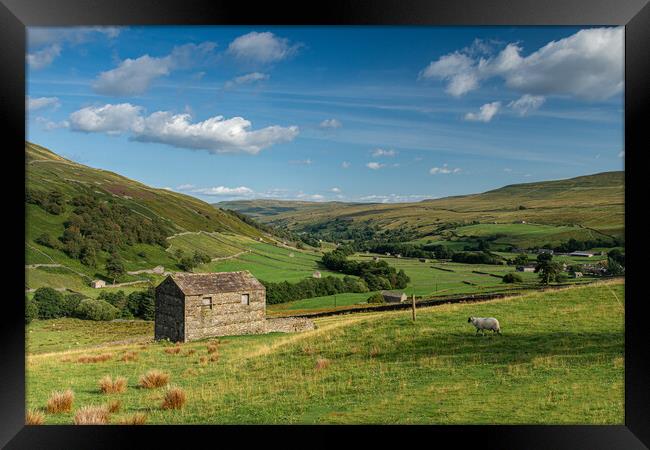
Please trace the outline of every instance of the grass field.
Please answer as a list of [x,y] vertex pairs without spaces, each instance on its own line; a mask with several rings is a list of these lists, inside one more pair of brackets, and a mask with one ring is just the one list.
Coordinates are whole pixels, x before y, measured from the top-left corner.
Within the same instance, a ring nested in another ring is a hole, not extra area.
[[[526,424],[622,424],[624,392],[624,282],[612,281],[593,285],[481,303],[448,305],[421,309],[414,324],[406,311],[344,315],[319,319],[316,330],[300,333],[218,338],[218,353],[208,354],[207,341],[182,344],[180,354],[167,354],[163,343],[128,343],[128,339],[140,339],[147,334],[146,324],[139,323],[131,329],[106,328],[104,334],[77,321],[61,320],[32,323],[27,329],[28,348],[27,373],[27,408],[44,409],[51,391],[70,388],[76,393],[72,413],[45,414],[45,424],[71,423],[74,411],[85,405],[99,405],[117,399],[122,408],[111,416],[112,424],[136,413],[146,413],[149,423],[353,423]],[[187,404],[181,411],[164,410],[160,406],[165,389],[138,389],[138,377],[150,369],[160,369],[170,374],[170,383],[186,390]],[[503,328],[503,336],[476,336],[467,316],[497,316]],[[127,391],[120,394],[101,394],[98,388],[99,379],[106,375],[127,377]],[[79,356],[109,354],[106,362],[78,363]],[[118,360],[127,351],[137,352],[137,360],[125,362]],[[72,339],[79,341],[79,348],[67,351],[66,343]]]

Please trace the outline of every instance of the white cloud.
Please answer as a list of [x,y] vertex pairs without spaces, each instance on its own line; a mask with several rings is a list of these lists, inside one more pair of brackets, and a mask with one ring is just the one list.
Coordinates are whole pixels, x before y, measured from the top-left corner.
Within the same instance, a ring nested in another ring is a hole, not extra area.
[[218,187],[200,188],[191,189],[190,192],[210,196],[221,196],[242,197],[246,197],[251,196],[255,193],[253,190],[245,186],[233,187],[233,188],[222,186],[216,186]]
[[509,102],[508,106],[517,112],[522,116],[526,115],[531,111],[537,110],[542,106],[545,101],[545,97],[541,96],[536,96],[525,94],[517,100]]
[[327,129],[336,129],[342,127],[342,123],[338,120],[333,118],[331,119],[327,119],[322,121],[319,125],[320,128]]
[[351,163],[347,161],[343,161],[341,164],[341,166],[343,169],[347,169],[351,167]]
[[374,195],[361,196],[358,200],[366,202],[396,203],[397,202],[411,202],[420,201],[424,199],[433,199],[438,197],[430,195],[412,194],[390,194],[382,195],[372,194]]
[[257,154],[263,149],[277,143],[290,141],[298,135],[299,129],[295,126],[283,127],[275,125],[252,131],[251,122],[241,117],[226,119],[222,116],[214,116],[200,122],[192,123],[190,114],[173,114],[167,111],[158,111],[146,116],[142,114],[142,107],[124,103],[115,105],[108,104],[103,106],[82,108],[70,115],[71,130],[87,132],[104,132],[110,134],[130,133],[133,140],[144,142],[156,142],[180,148],[207,150],[212,153],[238,152]]
[[129,131],[138,122],[142,121],[141,112],[142,108],[128,103],[120,104],[107,104],[103,106],[94,107],[92,106],[83,108],[70,114],[70,128],[75,131],[88,132],[104,132],[110,134],[120,134]]
[[195,185],[191,184],[182,184],[177,187],[178,190],[187,190],[195,188]]
[[342,191],[341,189],[337,187],[334,187],[329,190],[332,192],[337,193],[341,193]]
[[455,174],[460,172],[462,170],[459,168],[449,168],[447,164],[443,164],[443,166],[441,167],[432,167],[429,171],[429,173],[433,175],[440,174]]
[[92,87],[95,92],[106,95],[116,95],[121,96],[142,94],[146,91],[154,80],[167,75],[173,70],[190,68],[196,63],[209,58],[216,44],[209,42],[205,42],[199,45],[189,44],[175,47],[169,55],[162,57],[152,57],[146,54],[135,59],[126,58],[116,68],[100,73]]
[[52,131],[58,129],[65,128],[69,128],[69,122],[65,121],[55,122],[43,117],[37,117],[36,122],[43,127],[46,131]]
[[497,101],[497,102],[488,103],[481,106],[478,113],[470,112],[464,115],[464,119],[468,121],[478,121],[487,123],[491,121],[493,117],[497,114],[501,107],[501,103]]
[[38,70],[48,66],[52,63],[54,59],[60,55],[61,51],[61,46],[58,44],[54,44],[30,53],[29,52],[26,58],[28,63],[31,68]]
[[28,27],[27,38],[30,50],[27,55],[26,59],[31,68],[37,70],[49,66],[60,54],[64,45],[77,45],[91,40],[94,35],[102,35],[109,39],[113,39],[119,35],[121,29],[114,27],[76,27],[56,28]]
[[507,86],[515,90],[533,95],[569,95],[588,100],[606,99],[622,91],[624,81],[623,74],[624,40],[623,27],[583,29],[566,38],[551,42],[527,56],[521,56],[523,48],[515,43],[511,43],[495,56],[477,58],[464,51],[456,51],[431,62],[420,74],[421,79],[439,79],[447,82],[446,92],[454,96],[459,96],[478,88],[481,81],[492,77],[502,78]]
[[366,165],[369,169],[376,170],[380,169],[386,166],[385,165],[377,162],[368,162]]
[[237,86],[245,84],[251,84],[260,81],[269,79],[270,76],[268,74],[257,72],[254,72],[240,76],[228,81],[224,85],[224,89],[231,89]]
[[289,163],[293,165],[310,165],[314,162],[310,159],[306,159],[304,160],[290,160]]
[[229,53],[240,59],[261,63],[271,63],[285,59],[295,54],[301,46],[300,44],[291,45],[288,39],[278,37],[270,32],[251,32],[237,38],[230,43],[228,49]]
[[380,149],[382,148],[378,148],[373,151],[372,156],[375,157],[392,157],[396,155],[397,153],[396,151],[391,149],[390,150]]
[[26,99],[26,108],[30,111],[34,111],[50,107],[57,108],[61,105],[57,97],[41,97],[35,98],[27,96]]
[[625,152],[626,151],[622,150],[618,153],[618,157],[620,158],[624,158],[625,156]]

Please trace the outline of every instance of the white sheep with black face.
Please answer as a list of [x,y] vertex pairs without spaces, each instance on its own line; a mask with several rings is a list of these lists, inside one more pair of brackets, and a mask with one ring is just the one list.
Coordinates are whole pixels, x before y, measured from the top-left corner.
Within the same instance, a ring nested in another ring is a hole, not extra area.
[[501,334],[501,331],[499,321],[495,318],[492,317],[488,318],[472,317],[468,317],[468,323],[472,323],[476,328],[476,332],[487,330],[491,330],[494,332]]

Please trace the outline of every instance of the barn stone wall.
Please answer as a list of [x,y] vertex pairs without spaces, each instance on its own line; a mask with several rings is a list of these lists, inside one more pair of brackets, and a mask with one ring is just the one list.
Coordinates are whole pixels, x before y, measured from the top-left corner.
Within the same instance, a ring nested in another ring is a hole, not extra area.
[[[265,333],[265,314],[266,301],[265,290],[242,290],[242,291],[189,296],[185,296],[185,341],[215,336]],[[249,294],[249,304],[241,304],[242,294]],[[212,299],[211,307],[205,304],[203,300],[208,297]]]
[[155,313],[155,321],[154,334],[156,340],[164,339],[168,339],[174,342],[185,341],[185,332],[183,320],[184,316],[184,296],[173,282],[167,279],[156,288]]

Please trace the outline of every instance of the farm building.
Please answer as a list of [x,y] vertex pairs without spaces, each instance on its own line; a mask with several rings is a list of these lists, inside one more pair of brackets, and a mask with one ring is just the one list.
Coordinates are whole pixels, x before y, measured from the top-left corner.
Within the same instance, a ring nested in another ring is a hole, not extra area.
[[267,329],[265,321],[266,293],[265,287],[247,271],[238,272],[204,273],[178,273],[170,275],[155,288],[155,340],[168,339],[175,342],[184,342],[214,336],[265,333]]
[[102,288],[106,286],[106,282],[103,280],[92,280],[91,283],[91,287],[94,288]]
[[516,267],[516,271],[521,272],[534,272],[535,270],[535,266],[529,265],[527,266],[518,266]]
[[578,251],[574,251],[569,254],[570,256],[585,257],[593,257],[594,255],[594,253],[588,252]]
[[539,254],[549,254],[553,255],[554,254],[554,250],[551,249],[541,248],[537,250],[538,255]]
[[574,272],[572,273],[574,274],[572,274],[574,278],[578,278],[583,277],[583,273],[578,271]]
[[424,258],[420,258],[419,261],[423,263],[425,263],[428,261]]
[[319,271],[314,271],[312,275],[313,278],[321,278],[322,276],[321,272]]
[[374,256],[373,259],[374,262],[379,261],[379,257],[378,256]]
[[381,291],[381,295],[383,296],[385,302],[388,303],[399,303],[403,302],[407,300],[407,296],[406,294],[402,292],[390,291]]

